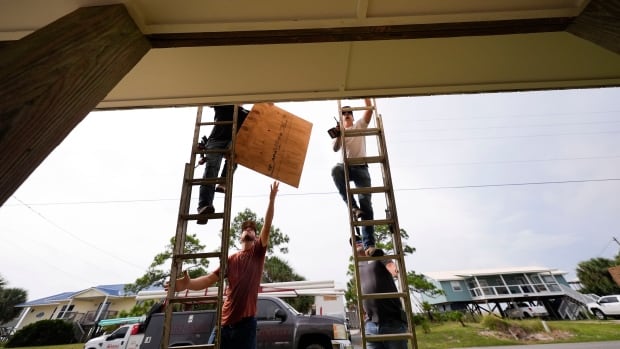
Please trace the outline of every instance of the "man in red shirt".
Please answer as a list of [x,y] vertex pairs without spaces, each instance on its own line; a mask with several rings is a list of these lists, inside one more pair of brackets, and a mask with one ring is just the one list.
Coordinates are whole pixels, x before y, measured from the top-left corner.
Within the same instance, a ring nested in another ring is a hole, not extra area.
[[[256,312],[258,291],[260,284],[274,211],[275,198],[278,191],[279,182],[275,181],[271,186],[269,203],[260,235],[256,236],[256,221],[247,221],[242,224],[241,242],[242,250],[228,257],[228,270],[226,276],[228,280],[228,286],[225,292],[225,299],[222,310],[221,348],[256,349],[256,334],[257,324],[255,316]],[[220,268],[218,267],[215,271],[207,275],[191,279],[185,270],[184,277],[176,280],[175,291],[192,290],[201,290],[211,286],[217,282],[219,278]]]

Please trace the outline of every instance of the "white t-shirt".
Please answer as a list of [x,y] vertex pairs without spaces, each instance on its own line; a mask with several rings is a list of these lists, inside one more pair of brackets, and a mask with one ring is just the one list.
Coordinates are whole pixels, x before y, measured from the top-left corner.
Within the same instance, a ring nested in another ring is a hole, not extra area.
[[[366,136],[358,136],[356,137],[346,137],[345,140],[347,158],[357,158],[366,156],[366,142],[365,144]],[[361,129],[368,128],[369,124],[365,122],[363,116],[350,127],[346,129]]]

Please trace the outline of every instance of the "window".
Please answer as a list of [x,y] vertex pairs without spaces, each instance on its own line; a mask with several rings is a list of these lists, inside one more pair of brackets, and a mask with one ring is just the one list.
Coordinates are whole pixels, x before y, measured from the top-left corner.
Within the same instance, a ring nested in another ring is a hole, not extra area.
[[67,307],[67,305],[63,305],[56,318],[59,319],[60,319],[64,318],[66,313],[69,312],[70,312],[74,309],[74,305],[73,304],[68,306],[68,310]]
[[266,299],[259,299],[257,306],[257,320],[276,320],[275,313],[280,307],[274,302],[270,300]]
[[458,281],[450,281],[452,289],[455,292],[460,292],[462,291],[462,287],[460,282]]

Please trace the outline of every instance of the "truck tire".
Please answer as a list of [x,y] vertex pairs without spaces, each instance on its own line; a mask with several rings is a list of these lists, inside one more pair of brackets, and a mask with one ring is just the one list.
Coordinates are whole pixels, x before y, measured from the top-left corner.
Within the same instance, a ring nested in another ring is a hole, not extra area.
[[606,318],[605,314],[599,309],[593,309],[592,311],[595,316],[600,320],[605,320]]
[[316,338],[314,339],[307,340],[302,343],[300,343],[300,349],[331,349],[331,341]]

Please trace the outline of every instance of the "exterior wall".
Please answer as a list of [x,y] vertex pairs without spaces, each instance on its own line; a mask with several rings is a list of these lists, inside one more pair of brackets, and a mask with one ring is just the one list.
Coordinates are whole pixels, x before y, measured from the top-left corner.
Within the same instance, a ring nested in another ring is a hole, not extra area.
[[344,316],[345,312],[345,304],[343,295],[334,296],[328,295],[330,296],[315,296],[316,314],[319,315],[323,315]]
[[445,298],[451,302],[467,301],[471,301],[471,296],[467,285],[464,280],[454,280],[452,281],[440,281],[441,288],[445,294]]
[[50,319],[57,305],[42,305],[40,306],[35,306],[31,307],[27,314],[21,323],[19,328],[22,328],[30,324],[41,320],[45,320]]
[[[30,310],[16,330],[20,329],[32,323],[42,320],[57,319],[60,314],[63,305],[73,305],[73,309],[65,314],[65,318],[75,322],[89,321],[93,321],[100,304],[105,300],[105,296],[97,299],[77,299],[69,300],[50,305],[45,305],[31,306]],[[115,317],[119,312],[124,310],[129,311],[136,303],[135,297],[126,297],[124,298],[108,298],[108,302],[111,303],[107,311],[114,313],[109,317]]]

